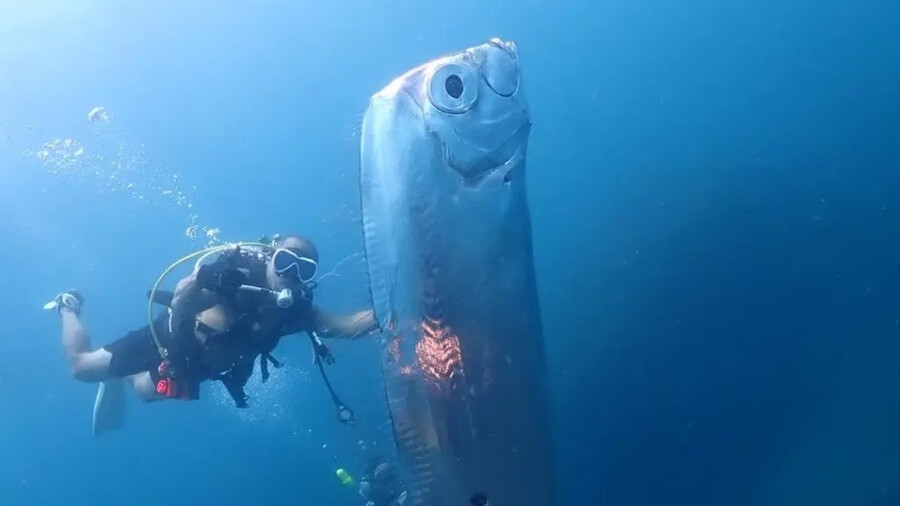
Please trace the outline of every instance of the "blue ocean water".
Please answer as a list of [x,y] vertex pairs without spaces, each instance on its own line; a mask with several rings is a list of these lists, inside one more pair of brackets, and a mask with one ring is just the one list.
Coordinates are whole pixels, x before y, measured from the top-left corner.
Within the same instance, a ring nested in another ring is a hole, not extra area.
[[[7,323],[0,336],[0,498],[9,505],[302,504],[360,505],[360,499],[333,475],[338,466],[359,474],[366,456],[388,447],[375,342],[336,343],[332,380],[362,421],[351,429],[337,423],[304,341],[286,339],[276,354],[288,364],[266,384],[250,384],[252,411],[237,411],[218,386],[208,385],[197,403],[132,404],[127,430],[98,440],[89,434],[94,387],[70,379],[59,345],[58,320],[40,306],[62,288],[77,287],[86,295],[85,319],[96,347],[146,322],[145,292],[169,263],[213,241],[255,240],[262,234],[297,232],[316,238],[326,268],[346,259],[317,295],[328,308],[351,311],[366,304],[356,176],[360,120],[369,96],[402,72],[426,60],[500,36],[518,43],[533,114],[528,182],[552,388],[560,504],[656,505],[886,505],[900,502],[900,398],[896,390],[900,351],[898,308],[900,196],[900,6],[889,1],[665,2],[509,0],[174,3],[16,2],[0,1],[0,239],[5,288],[0,300]],[[105,107],[107,119],[87,118],[95,107]]]

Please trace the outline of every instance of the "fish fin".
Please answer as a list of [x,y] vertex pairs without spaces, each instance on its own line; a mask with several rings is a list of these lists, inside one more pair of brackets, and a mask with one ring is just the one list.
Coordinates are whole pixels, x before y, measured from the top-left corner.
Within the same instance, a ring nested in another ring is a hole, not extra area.
[[392,96],[375,95],[372,99],[364,117],[361,132],[359,180],[366,263],[371,300],[377,321],[383,330],[391,323],[394,304],[393,288],[396,284],[402,262],[398,255],[398,245],[408,239],[409,227],[408,219],[402,212],[406,205],[409,174],[400,169],[409,165],[408,160],[415,155],[416,139],[424,139],[423,125],[417,108],[412,106],[410,98],[405,93]]

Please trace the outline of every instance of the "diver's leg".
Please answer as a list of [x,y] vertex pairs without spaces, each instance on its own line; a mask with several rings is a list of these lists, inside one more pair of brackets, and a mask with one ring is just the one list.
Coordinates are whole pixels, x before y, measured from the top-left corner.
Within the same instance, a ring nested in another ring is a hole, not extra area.
[[129,377],[139,399],[146,402],[150,402],[164,400],[166,397],[158,393],[156,389],[156,385],[149,372],[144,372],[133,375]]
[[67,307],[60,307],[60,314],[62,321],[62,346],[73,375],[76,379],[87,382],[96,382],[110,378],[109,367],[112,356],[110,352],[104,349],[90,350],[89,335],[83,324],[77,311]]
[[150,402],[164,399],[165,398],[156,392],[155,384],[149,372],[144,372],[130,375],[125,378],[114,378],[101,382],[94,405],[93,422],[93,434],[97,436],[123,428],[127,417],[127,405],[125,397],[125,382],[130,381],[134,388],[138,398],[143,401]]
[[142,400],[151,400],[155,390],[148,369],[157,367],[159,358],[158,351],[153,343],[149,325],[130,332],[124,336],[108,344],[101,350],[109,355],[108,371],[110,378],[102,381],[97,394],[94,411],[94,434],[98,435],[122,428],[125,424],[127,413],[126,392],[125,383],[130,382],[134,385],[137,396]]

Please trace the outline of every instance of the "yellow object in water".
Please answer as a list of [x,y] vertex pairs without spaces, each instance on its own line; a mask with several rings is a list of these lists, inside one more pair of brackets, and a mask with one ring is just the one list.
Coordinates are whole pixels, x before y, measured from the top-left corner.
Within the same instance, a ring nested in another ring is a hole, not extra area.
[[342,483],[344,485],[348,487],[354,487],[355,483],[352,477],[342,468],[338,468],[335,473]]

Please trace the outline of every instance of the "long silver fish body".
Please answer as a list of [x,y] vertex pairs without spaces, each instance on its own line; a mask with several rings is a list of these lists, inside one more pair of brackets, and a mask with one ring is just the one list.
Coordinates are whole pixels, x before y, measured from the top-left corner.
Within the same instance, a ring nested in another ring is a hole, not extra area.
[[521,85],[516,44],[493,39],[488,43],[436,59],[407,72],[372,97],[361,127],[360,186],[367,268],[373,306],[385,336],[383,373],[386,394],[399,456],[407,475],[408,503],[417,506],[468,506],[473,493],[485,493],[493,506],[549,506],[554,504],[553,452],[546,361],[533,258],[531,223],[525,183],[526,150],[531,124],[529,109]]

